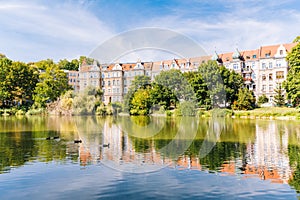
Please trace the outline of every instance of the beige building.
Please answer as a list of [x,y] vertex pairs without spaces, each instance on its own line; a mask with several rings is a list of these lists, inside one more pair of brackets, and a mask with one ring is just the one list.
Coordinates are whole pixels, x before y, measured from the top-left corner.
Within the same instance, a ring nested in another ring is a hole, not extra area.
[[99,66],[98,66],[96,61],[91,65],[86,64],[85,60],[79,67],[79,91],[83,91],[86,87],[91,86],[93,86],[97,88],[101,88],[101,72]]
[[[275,89],[286,79],[289,67],[286,59],[287,53],[297,44],[293,43],[288,44],[284,44],[268,46],[263,46],[258,49],[253,50],[241,51],[236,50],[235,52],[220,54],[216,54],[212,56],[212,59],[218,61],[219,65],[223,65],[227,68],[235,71],[239,73],[243,76],[245,86],[254,92],[256,98],[264,94],[269,98],[269,102],[273,104],[274,97],[276,94]],[[282,93],[285,95],[285,92]]]
[[214,55],[191,58],[176,59],[152,62],[142,62],[139,60],[134,63],[123,63],[103,64],[102,63],[100,69],[95,61],[93,65],[88,65],[84,62],[79,68],[79,72],[72,71],[68,71],[69,83],[75,91],[82,91],[89,85],[102,88],[104,94],[103,101],[107,104],[111,102],[122,102],[125,94],[127,93],[132,82],[135,76],[144,75],[151,77],[152,82],[160,72],[175,69],[181,70],[182,72],[197,71],[199,66],[203,63],[209,60],[216,60],[220,65],[224,65],[228,69],[233,70],[239,73],[243,76],[245,86],[254,92],[256,98],[264,94],[269,98],[269,102],[273,103],[274,96],[276,95],[275,89],[286,79],[289,67],[287,62],[285,59],[287,54],[297,43],[291,43],[289,44],[283,44],[267,46],[263,46],[257,49],[252,50],[240,51],[237,49],[233,52],[219,54],[215,53]]

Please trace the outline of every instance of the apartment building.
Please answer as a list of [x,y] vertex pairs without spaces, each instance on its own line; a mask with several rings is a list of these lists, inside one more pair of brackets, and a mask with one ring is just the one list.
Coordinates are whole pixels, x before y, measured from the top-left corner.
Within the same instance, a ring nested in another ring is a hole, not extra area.
[[[243,76],[245,86],[249,89],[253,91],[256,98],[264,94],[269,98],[269,102],[273,104],[274,97],[276,94],[275,89],[279,87],[286,78],[289,68],[286,59],[287,54],[297,43],[291,43],[289,44],[284,44],[267,46],[263,46],[258,49],[252,50],[243,51],[239,51],[237,48],[235,52],[220,54],[216,54],[212,56],[212,60],[216,60],[220,65],[223,65],[227,68],[235,71]],[[285,95],[285,92],[282,93]]]
[[80,65],[79,72],[71,71],[68,72],[69,84],[73,87],[75,91],[82,91],[89,85],[102,88],[104,95],[103,99],[104,103],[117,102],[122,102],[125,95],[128,91],[134,77],[138,75],[145,75],[151,77],[152,82],[160,72],[175,69],[181,70],[182,72],[197,71],[199,66],[203,63],[209,60],[214,60],[228,69],[233,70],[242,75],[246,87],[254,92],[256,98],[264,94],[269,98],[269,102],[272,103],[275,95],[276,95],[275,89],[286,79],[289,67],[287,62],[285,59],[288,53],[297,43],[291,43],[289,44],[282,44],[265,46],[252,50],[240,51],[237,49],[233,52],[223,53],[219,54],[215,53],[213,55],[190,58],[175,59],[152,62],[142,62],[139,60],[134,63],[123,63],[101,64],[99,68],[96,61],[92,65],[88,65],[84,62]]
[[83,62],[79,67],[79,91],[83,91],[86,87],[91,86],[95,86],[93,87],[100,88],[101,86],[101,79],[102,81],[100,67],[98,66],[97,61],[93,61],[95,62],[91,65],[88,65],[84,60]]

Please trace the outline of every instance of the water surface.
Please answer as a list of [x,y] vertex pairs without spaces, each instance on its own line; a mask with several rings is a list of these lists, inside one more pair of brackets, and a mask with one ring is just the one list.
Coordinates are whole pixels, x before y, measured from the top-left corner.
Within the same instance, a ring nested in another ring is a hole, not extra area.
[[[0,199],[153,199],[287,199],[299,199],[300,183],[300,130],[299,121],[253,120],[225,119],[138,117],[88,117],[24,117],[20,118],[10,117],[0,118]],[[81,140],[81,143],[74,143],[74,140]]]

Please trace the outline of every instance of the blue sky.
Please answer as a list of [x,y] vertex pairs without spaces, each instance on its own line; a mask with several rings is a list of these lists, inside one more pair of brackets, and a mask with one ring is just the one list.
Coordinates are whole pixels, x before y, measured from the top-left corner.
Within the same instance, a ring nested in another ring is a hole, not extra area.
[[[61,1],[57,0],[51,1],[23,1],[19,0],[5,1],[0,1],[0,52],[6,54],[10,59],[28,62],[51,58],[56,61],[63,58],[72,59],[82,55],[87,55],[101,43],[119,33],[137,28],[150,27],[157,27],[170,29],[188,36],[197,42],[210,54],[215,51],[220,52],[232,51],[237,47],[242,50],[257,48],[262,45],[291,42],[299,34],[300,26],[300,2],[296,0],[284,0],[280,1],[268,0],[190,0],[147,0],[143,1],[125,0],[101,0]],[[138,55],[142,59],[151,59]]]

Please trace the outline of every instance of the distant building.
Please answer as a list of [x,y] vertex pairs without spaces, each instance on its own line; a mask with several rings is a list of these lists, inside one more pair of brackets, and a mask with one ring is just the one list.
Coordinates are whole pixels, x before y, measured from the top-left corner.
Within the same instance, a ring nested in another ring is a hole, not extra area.
[[[289,67],[285,58],[287,54],[297,43],[291,43],[289,44],[283,44],[267,46],[263,46],[257,49],[252,50],[240,51],[237,49],[233,52],[219,54],[215,53],[209,56],[203,56],[192,58],[187,58],[167,60],[152,62],[142,62],[139,60],[135,63],[123,63],[101,64],[99,67],[96,61],[91,65],[87,65],[84,61],[79,68],[79,72],[73,71],[67,71],[69,83],[75,91],[82,91],[89,85],[97,87],[102,89],[104,93],[103,101],[107,104],[111,102],[122,102],[125,95],[128,91],[131,84],[135,76],[142,75],[150,76],[152,82],[161,71],[165,71],[173,69],[177,69],[183,72],[196,71],[201,64],[209,60],[213,60],[217,61],[219,65],[223,65],[228,69],[233,70],[242,75],[245,87],[253,91],[256,98],[264,94],[269,98],[269,102],[272,103],[276,94],[275,89],[286,79]],[[282,95],[286,95],[284,91]]]
[[86,87],[91,86],[93,86],[97,88],[101,88],[101,74],[100,67],[98,66],[96,61],[91,65],[86,64],[85,60],[79,67],[79,91],[83,91]]

